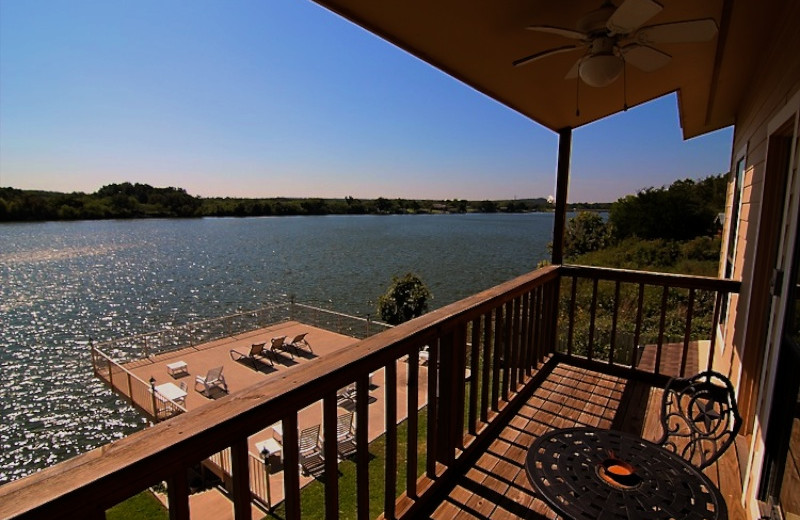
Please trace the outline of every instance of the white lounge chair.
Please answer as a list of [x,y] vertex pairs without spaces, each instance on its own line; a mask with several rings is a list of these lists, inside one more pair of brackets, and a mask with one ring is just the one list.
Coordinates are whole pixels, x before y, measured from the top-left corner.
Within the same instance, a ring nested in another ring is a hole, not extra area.
[[274,366],[272,359],[266,356],[264,350],[266,342],[260,342],[251,344],[250,350],[246,355],[234,349],[230,350],[231,360],[238,361],[244,358],[248,358],[251,362],[255,370],[258,371],[258,365],[257,367],[256,357],[259,357],[268,361],[271,366]]
[[299,348],[304,348],[308,350],[313,355],[313,350],[311,346],[305,338],[308,333],[304,332],[295,336],[288,344],[293,347],[299,356]]
[[350,405],[355,407],[356,397],[356,385],[353,383],[337,391],[337,406]]
[[197,392],[198,385],[202,385],[204,389],[200,391],[206,396],[210,396],[210,392],[214,387],[221,387],[226,394],[228,391],[228,387],[223,375],[222,376],[223,367],[219,366],[209,370],[206,376],[196,376],[195,383],[195,389]]
[[275,337],[271,339],[271,344],[270,349],[273,353],[277,353],[278,350],[282,350],[290,354],[293,361],[294,357],[291,351],[288,344],[287,345],[285,341],[287,336],[278,336],[280,337]]
[[355,435],[354,412],[348,412],[337,417],[337,451],[340,458],[345,459],[355,454],[357,450],[356,445]]
[[322,452],[322,444],[320,434],[320,425],[317,425],[304,429],[300,432],[299,443],[299,464],[304,475],[312,475],[316,477],[320,475],[324,472],[324,458]]

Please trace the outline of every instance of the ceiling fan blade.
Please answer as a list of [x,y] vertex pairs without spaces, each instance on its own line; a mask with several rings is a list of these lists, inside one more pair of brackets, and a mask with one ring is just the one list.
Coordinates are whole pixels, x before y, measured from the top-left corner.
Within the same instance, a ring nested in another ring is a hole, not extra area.
[[666,65],[671,59],[670,55],[649,46],[637,44],[631,44],[619,49],[624,58],[625,62],[645,72],[652,72]]
[[652,0],[625,0],[616,10],[611,16],[606,23],[607,27],[612,34],[629,34],[641,26],[641,25],[661,11],[663,7],[658,3]]
[[696,20],[656,25],[644,27],[637,32],[636,36],[636,40],[643,44],[656,43],[682,43],[703,42],[711,40],[716,34],[718,30],[715,20],[710,18]]
[[579,73],[579,67],[581,63],[585,57],[581,57],[576,61],[568,72],[565,76],[565,79],[574,79],[578,77]]
[[579,31],[559,27],[543,25],[534,25],[526,27],[526,29],[532,31],[554,34],[569,38],[582,40],[588,38],[588,34],[583,33]]
[[561,53],[571,51],[578,48],[584,47],[585,45],[577,44],[575,45],[570,45],[547,50],[522,58],[516,60],[512,62],[513,66],[519,66],[527,64],[542,58]]

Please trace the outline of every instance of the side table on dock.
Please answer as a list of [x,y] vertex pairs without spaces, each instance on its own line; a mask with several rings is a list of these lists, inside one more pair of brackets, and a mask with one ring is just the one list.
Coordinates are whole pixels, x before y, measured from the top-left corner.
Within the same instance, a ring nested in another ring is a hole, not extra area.
[[169,375],[176,379],[178,376],[189,375],[187,362],[183,361],[176,361],[176,362],[168,364],[166,366]]

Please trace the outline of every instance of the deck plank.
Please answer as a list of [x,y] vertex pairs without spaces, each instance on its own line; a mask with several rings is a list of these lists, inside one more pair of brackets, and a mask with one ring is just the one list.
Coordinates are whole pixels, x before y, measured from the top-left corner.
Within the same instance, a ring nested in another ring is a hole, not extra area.
[[[661,390],[646,383],[561,364],[555,367],[499,434],[466,472],[456,478],[451,488],[445,490],[445,497],[427,517],[446,520],[527,519],[543,520],[557,518],[556,514],[546,505],[532,488],[524,469],[524,462],[528,447],[540,435],[552,429],[581,426],[621,429],[653,441],[661,435],[660,416]],[[741,495],[738,461],[734,450],[730,450],[717,462],[705,471],[719,487],[728,504],[729,520],[743,520],[747,517],[739,503]]]

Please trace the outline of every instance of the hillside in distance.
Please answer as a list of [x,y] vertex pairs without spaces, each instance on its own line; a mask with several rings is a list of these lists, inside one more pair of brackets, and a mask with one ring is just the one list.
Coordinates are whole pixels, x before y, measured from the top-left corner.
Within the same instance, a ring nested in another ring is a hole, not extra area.
[[[504,212],[511,213],[552,211],[553,205],[545,198],[473,201],[454,199],[450,200],[386,198],[368,199],[346,198],[262,198],[198,197],[188,194],[185,189],[172,187],[160,188],[144,184],[126,183],[106,185],[94,193],[73,192],[68,193],[0,188],[0,221],[88,220],[138,218],[250,217],[259,216],[350,214],[391,214],[486,213]],[[589,209],[607,212],[611,203],[595,204],[576,204],[574,209]]]

